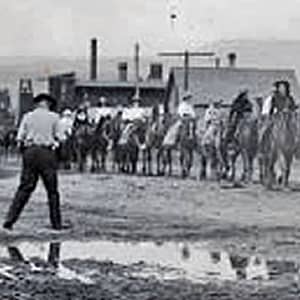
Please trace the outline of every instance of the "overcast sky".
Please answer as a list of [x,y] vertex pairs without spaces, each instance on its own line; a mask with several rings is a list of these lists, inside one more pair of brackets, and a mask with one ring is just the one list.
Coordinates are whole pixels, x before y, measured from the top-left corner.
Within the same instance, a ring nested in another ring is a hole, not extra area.
[[[104,55],[131,55],[134,41],[140,41],[142,45],[144,54],[153,54],[160,50],[183,49],[187,47],[193,49],[201,48],[207,42],[223,39],[300,39],[300,0],[163,0],[0,0],[1,17],[0,22],[0,35],[1,39],[0,56],[10,55],[75,56],[86,56],[89,38],[95,36],[101,40]],[[170,17],[171,13],[177,14],[177,19],[172,25]]]

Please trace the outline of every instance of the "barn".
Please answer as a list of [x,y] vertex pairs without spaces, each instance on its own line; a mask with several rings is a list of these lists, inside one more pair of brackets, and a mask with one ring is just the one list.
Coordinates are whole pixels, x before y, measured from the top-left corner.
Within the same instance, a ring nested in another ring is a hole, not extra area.
[[[274,82],[280,80],[286,80],[290,82],[291,86],[291,91],[297,102],[300,100],[300,89],[295,70],[289,69],[271,69],[251,68],[229,67],[192,67],[188,69],[189,91],[193,94],[192,102],[198,115],[202,115],[205,108],[214,100],[223,100],[224,107],[228,107],[241,89],[245,88],[249,90],[250,99],[263,98],[269,95]],[[184,91],[184,85],[185,69],[177,67],[170,70],[167,86],[166,97],[167,107],[170,113],[175,113],[180,100]]]

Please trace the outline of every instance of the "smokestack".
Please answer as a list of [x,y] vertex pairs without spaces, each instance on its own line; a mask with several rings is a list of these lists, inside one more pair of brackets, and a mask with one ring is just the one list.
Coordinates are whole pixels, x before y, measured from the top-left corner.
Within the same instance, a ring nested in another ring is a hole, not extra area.
[[135,46],[135,60],[134,58],[135,64],[135,72],[136,82],[139,82],[140,80],[140,72],[139,68],[140,60],[139,62],[140,58],[140,47],[138,43],[136,43]]
[[118,65],[118,73],[119,81],[127,81],[128,79],[128,66],[127,62],[120,62]]
[[91,48],[90,65],[90,80],[96,80],[97,78],[97,57],[98,59],[97,49],[98,45],[97,44],[97,40],[98,39],[95,38],[91,39]]
[[216,57],[215,60],[215,68],[218,68],[216,69],[220,68],[221,64],[221,60],[220,57]]
[[235,52],[232,52],[228,54],[228,59],[229,67],[231,68],[235,68],[236,66],[237,56]]
[[149,79],[152,80],[162,80],[163,78],[163,65],[160,63],[153,63],[151,64],[150,65],[150,70]]

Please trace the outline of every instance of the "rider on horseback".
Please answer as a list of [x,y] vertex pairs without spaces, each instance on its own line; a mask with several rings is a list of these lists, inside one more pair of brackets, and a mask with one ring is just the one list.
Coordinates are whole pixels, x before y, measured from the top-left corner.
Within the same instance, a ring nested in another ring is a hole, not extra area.
[[277,88],[274,94],[272,99],[272,103],[270,111],[270,115],[273,115],[278,113],[281,112],[286,109],[290,111],[295,111],[296,109],[296,105],[293,97],[291,96],[290,91],[290,85],[288,81],[278,81],[273,85]]
[[289,82],[285,81],[278,81],[273,84],[274,89],[271,96],[267,97],[264,101],[262,108],[262,126],[259,137],[260,144],[262,143],[267,132],[271,129],[273,120],[273,116],[274,116],[285,110],[290,111],[296,111],[296,105],[294,100],[290,93],[290,86]]
[[229,126],[226,139],[227,141],[231,141],[234,139],[237,127],[240,121],[244,118],[246,113],[252,113],[253,109],[253,106],[248,97],[248,90],[246,89],[240,92],[238,96],[234,100],[231,106],[231,109],[229,115],[228,126]]
[[209,125],[213,123],[215,124],[221,122],[221,115],[220,110],[223,100],[216,100],[208,107],[205,113],[204,119],[205,123],[205,129],[207,129]]
[[183,95],[183,97],[181,103],[179,104],[177,113],[181,119],[188,118],[195,119],[196,116],[193,105],[191,104],[189,100],[193,97],[191,93],[187,92]]
[[74,128],[76,128],[81,125],[84,124],[88,123],[88,109],[86,105],[82,104],[81,104],[77,110],[75,114],[74,125],[73,123]]
[[179,121],[183,124],[187,124],[189,129],[188,135],[194,137],[195,137],[196,133],[196,114],[193,106],[191,102],[190,101],[193,97],[191,93],[189,92],[185,92],[182,99],[181,103],[179,104],[177,113],[179,117]]

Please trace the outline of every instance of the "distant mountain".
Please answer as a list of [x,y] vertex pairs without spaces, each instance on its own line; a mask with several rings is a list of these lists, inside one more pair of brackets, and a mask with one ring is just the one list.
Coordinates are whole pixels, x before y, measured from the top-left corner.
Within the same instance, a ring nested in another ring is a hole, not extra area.
[[[245,67],[278,68],[291,68],[296,70],[300,80],[300,41],[260,40],[233,40],[231,41],[220,41],[205,46],[202,50],[211,50],[216,52],[221,59],[221,66],[228,66],[227,55],[230,52],[236,52],[237,56],[237,65]],[[29,77],[35,79],[57,73],[75,71],[78,77],[84,79],[88,79],[89,65],[89,58],[55,57],[0,57],[0,87],[6,86],[10,88],[13,100],[14,106],[17,102],[18,94],[18,82],[20,77]],[[118,62],[125,61],[129,62],[129,77],[133,78],[134,68],[133,57],[100,57],[99,62],[99,78],[107,80],[113,80],[117,79],[117,66]],[[149,64],[152,62],[162,62],[164,65],[164,77],[167,78],[169,68],[172,66],[183,66],[183,60],[178,58],[161,58],[157,56],[145,56],[141,58],[141,77],[146,78],[149,72]],[[205,58],[195,58],[191,59],[191,66],[200,65],[214,65],[214,60]],[[35,93],[47,88],[44,82],[39,82],[35,80],[34,85]]]

